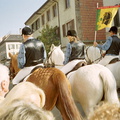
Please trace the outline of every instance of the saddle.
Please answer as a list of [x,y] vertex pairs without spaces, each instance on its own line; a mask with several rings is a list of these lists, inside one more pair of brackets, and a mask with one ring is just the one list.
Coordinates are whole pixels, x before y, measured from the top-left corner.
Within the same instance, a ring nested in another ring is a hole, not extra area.
[[108,64],[112,64],[117,62],[120,61],[119,58],[115,58],[111,60]]
[[72,70],[65,74],[67,75],[71,72],[76,70],[79,69],[79,68],[84,66],[88,64],[84,61],[80,62],[78,62]]
[[39,65],[40,66],[36,66],[36,67],[32,69],[31,73],[24,77],[20,82],[23,82],[27,77],[28,79],[29,75],[39,68],[45,68],[43,66]]
[[30,74],[34,72],[36,69],[40,68],[44,68],[44,67],[40,65],[41,66],[35,66],[37,67],[33,68]]

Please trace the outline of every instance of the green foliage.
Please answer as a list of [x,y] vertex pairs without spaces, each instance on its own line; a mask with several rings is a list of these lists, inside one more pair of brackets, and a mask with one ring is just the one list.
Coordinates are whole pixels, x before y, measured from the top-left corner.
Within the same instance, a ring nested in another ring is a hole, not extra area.
[[50,51],[50,48],[52,44],[56,45],[57,47],[60,43],[60,40],[57,34],[56,33],[57,27],[54,27],[54,28],[47,25],[46,26],[46,27],[42,29],[41,33],[40,31],[41,35],[37,37],[39,38],[38,39],[42,41],[45,45],[45,46],[47,53]]

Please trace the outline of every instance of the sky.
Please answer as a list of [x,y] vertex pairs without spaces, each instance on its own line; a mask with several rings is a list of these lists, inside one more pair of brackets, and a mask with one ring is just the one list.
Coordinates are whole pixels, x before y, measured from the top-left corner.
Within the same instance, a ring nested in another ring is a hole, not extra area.
[[24,23],[27,21],[30,16],[44,4],[47,0],[0,0],[0,38],[8,34],[19,34],[19,29],[24,27],[25,25]]

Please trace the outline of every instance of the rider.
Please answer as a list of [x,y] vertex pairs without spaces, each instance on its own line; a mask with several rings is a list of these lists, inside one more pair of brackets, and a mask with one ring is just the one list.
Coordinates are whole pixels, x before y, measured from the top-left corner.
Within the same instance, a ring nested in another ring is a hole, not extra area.
[[64,65],[73,60],[78,59],[84,59],[85,58],[84,55],[84,47],[85,45],[82,41],[78,40],[77,34],[75,30],[68,30],[67,35],[68,40],[69,38],[69,44],[68,42],[65,55],[65,59],[63,63]]
[[107,39],[106,42],[102,45],[101,45],[96,42],[94,42],[93,46],[94,44],[94,46],[99,48],[105,51],[105,55],[103,59],[99,62],[99,64],[106,65],[114,58],[119,57],[120,45],[120,40],[117,36],[117,34],[118,30],[116,26],[112,26],[109,31],[110,35]]
[[12,81],[13,85],[17,84],[25,77],[31,72],[34,67],[40,65],[44,65],[42,64],[46,58],[46,52],[44,44],[39,40],[36,39],[32,37],[32,31],[30,27],[29,26],[25,26],[22,30],[22,36],[24,41],[21,45],[18,55],[18,67],[21,69]]
[[80,61],[80,60],[84,60],[85,59],[84,54],[84,48],[85,44],[81,41],[78,39],[77,34],[75,30],[68,30],[67,35],[68,40],[69,38],[69,44],[68,42],[65,55],[65,59],[63,63],[63,64],[66,66],[62,67],[61,71],[65,74],[66,74],[72,70]]

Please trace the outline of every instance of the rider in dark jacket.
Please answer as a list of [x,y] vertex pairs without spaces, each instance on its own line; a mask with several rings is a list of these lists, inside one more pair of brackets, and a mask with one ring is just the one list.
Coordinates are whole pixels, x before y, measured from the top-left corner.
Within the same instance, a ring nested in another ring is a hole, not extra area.
[[116,26],[112,26],[109,31],[110,35],[107,39],[105,43],[102,45],[101,45],[96,42],[95,41],[93,45],[99,48],[100,48],[100,49],[105,51],[105,56],[99,63],[99,64],[106,65],[111,61],[109,60],[113,60],[112,59],[117,57],[118,58],[119,57],[120,45],[120,40],[117,36],[117,34],[118,30]]
[[28,75],[35,66],[40,65],[44,65],[42,64],[43,62],[46,58],[46,52],[44,44],[39,40],[36,39],[32,37],[32,31],[30,27],[27,26],[22,29],[22,34],[24,41],[21,45],[18,55],[18,67],[21,68],[21,69],[12,81],[13,84],[18,84],[24,77]]
[[68,30],[67,35],[68,40],[69,38],[69,44],[68,42],[65,55],[65,59],[63,63],[64,65],[68,63],[70,61],[77,59],[84,59],[85,58],[84,55],[84,47],[85,45],[82,41],[78,40],[78,38],[75,30]]

